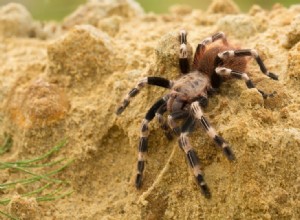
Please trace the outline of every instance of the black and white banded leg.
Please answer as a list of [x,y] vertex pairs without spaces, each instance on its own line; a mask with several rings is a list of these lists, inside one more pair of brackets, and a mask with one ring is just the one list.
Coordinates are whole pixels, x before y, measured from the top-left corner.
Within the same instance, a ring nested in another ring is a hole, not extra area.
[[190,165],[193,170],[193,173],[200,188],[202,193],[206,198],[210,198],[211,194],[209,189],[204,179],[202,170],[199,163],[199,159],[195,151],[191,145],[188,136],[193,129],[194,123],[194,118],[190,116],[185,122],[182,127],[178,143],[179,143],[180,148],[185,152],[187,159]]
[[221,61],[223,60],[230,57],[238,57],[251,56],[255,59],[257,63],[260,68],[261,72],[265,74],[267,76],[274,80],[278,80],[278,76],[275,74],[271,72],[269,72],[259,55],[257,51],[253,49],[243,49],[239,50],[230,50],[224,51],[219,53],[217,57],[216,64],[219,63],[223,62]]
[[118,108],[116,112],[117,115],[120,115],[126,108],[129,104],[132,98],[136,96],[145,85],[153,85],[161,87],[170,89],[172,87],[173,83],[173,81],[160,77],[145,77],[137,83],[137,85],[127,94],[122,103]]
[[246,73],[242,72],[235,71],[228,68],[222,67],[217,67],[215,70],[216,73],[221,76],[230,76],[235,77],[235,78],[244,80],[248,88],[256,88],[261,94],[265,99],[269,97],[273,97],[275,92],[268,94],[264,92],[261,90],[257,89],[252,81]]
[[211,36],[206,38],[197,46],[196,51],[194,56],[193,67],[194,69],[198,69],[198,64],[201,58],[201,57],[205,51],[207,45],[208,45],[216,41],[217,40],[222,39],[224,45],[227,45],[228,43],[225,34],[222,32],[217,32],[217,33]]
[[166,97],[159,99],[148,111],[145,116],[145,117],[142,121],[141,128],[139,144],[138,149],[138,156],[137,169],[137,173],[135,183],[136,188],[140,188],[142,184],[142,178],[145,165],[145,159],[148,148],[148,137],[149,133],[148,124],[155,116],[156,113],[160,107],[166,104]]
[[179,37],[180,45],[179,62],[179,66],[182,74],[186,74],[190,72],[190,67],[188,59],[187,39],[187,32],[185,30],[181,30],[180,33]]
[[198,101],[196,101],[191,104],[191,110],[194,116],[200,123],[203,127],[211,139],[213,139],[216,144],[221,148],[224,154],[227,158],[229,161],[235,160],[235,156],[232,151],[230,147],[226,141],[219,135],[217,133],[214,128],[213,128],[205,117],[204,118],[203,112],[200,105]]

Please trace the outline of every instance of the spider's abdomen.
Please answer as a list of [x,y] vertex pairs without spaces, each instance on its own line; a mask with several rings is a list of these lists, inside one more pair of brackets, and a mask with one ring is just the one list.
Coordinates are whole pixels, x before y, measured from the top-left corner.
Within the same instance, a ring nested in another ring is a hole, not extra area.
[[192,100],[200,95],[202,96],[206,96],[207,92],[207,90],[210,86],[210,81],[207,75],[201,73],[197,71],[196,71],[183,76],[176,81],[175,80],[174,84],[172,88],[172,91],[178,94],[183,98],[184,97],[187,101]]
[[[227,45],[215,45],[217,46],[212,46],[208,48],[207,49],[202,55],[200,61],[199,59],[198,69],[199,71],[207,74],[211,77],[212,76],[214,72],[216,67],[214,64],[215,64],[215,60],[218,55],[218,53],[228,50],[236,50],[237,48]],[[235,71],[244,72],[246,68],[247,62],[246,58],[244,57],[230,57],[225,60],[221,66],[224,67],[235,70]]]

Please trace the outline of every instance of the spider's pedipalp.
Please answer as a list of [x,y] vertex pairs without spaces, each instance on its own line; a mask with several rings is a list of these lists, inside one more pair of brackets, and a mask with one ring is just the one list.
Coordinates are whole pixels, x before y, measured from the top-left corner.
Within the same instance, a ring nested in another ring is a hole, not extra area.
[[257,51],[253,49],[242,49],[238,50],[229,50],[221,52],[220,52],[216,58],[216,59],[220,58],[219,59],[223,60],[227,58],[236,57],[252,56],[256,61],[262,73],[274,80],[278,80],[278,76],[277,75],[273,73],[268,71],[268,70],[264,64]]
[[169,115],[168,116],[168,124],[169,126],[177,136],[179,136],[181,131],[181,129],[177,124],[175,121],[175,120],[180,119],[185,119],[189,116],[189,112],[187,111],[182,110],[174,112],[173,112]]
[[190,165],[193,170],[193,173],[201,190],[201,191],[206,198],[210,198],[211,194],[209,189],[204,179],[202,171],[200,167],[199,160],[199,159],[195,151],[191,145],[188,138],[188,134],[193,130],[194,124],[195,123],[194,119],[195,118],[190,116],[184,123],[181,129],[181,131],[178,142],[181,149],[185,152],[186,156],[187,159]]
[[218,75],[223,76],[230,76],[234,77],[238,79],[242,79],[246,82],[245,83],[249,89],[252,88],[256,88],[261,94],[265,99],[269,97],[273,97],[275,93],[275,92],[268,94],[264,92],[261,90],[257,89],[252,81],[246,73],[235,71],[228,68],[222,67],[217,67],[216,70],[215,70]]
[[215,129],[212,127],[208,121],[204,116],[200,105],[198,101],[196,101],[191,104],[191,110],[194,116],[200,123],[211,139],[221,148],[222,148],[224,155],[231,161],[235,159],[234,153],[232,151],[230,147],[224,139],[216,133]]
[[157,111],[155,115],[155,118],[156,116],[158,122],[160,125],[160,126],[168,140],[172,140],[173,138],[170,128],[166,122],[163,117],[163,115],[167,110],[166,104],[165,104],[161,106]]
[[179,36],[180,47],[179,58],[179,66],[182,74],[186,74],[189,73],[190,69],[188,58],[187,40],[187,32],[185,30],[181,30]]
[[122,104],[117,108],[116,113],[118,115],[120,115],[126,108],[130,103],[131,99],[137,95],[140,91],[146,84],[151,85],[153,85],[165,88],[171,88],[173,84],[173,82],[167,79],[160,77],[146,77],[142,79],[141,79],[131,91],[130,89],[130,91],[123,100]]
[[138,154],[137,173],[135,182],[136,188],[140,188],[142,184],[142,178],[145,165],[145,161],[146,153],[148,149],[148,140],[149,132],[148,125],[150,121],[154,118],[156,113],[161,107],[161,106],[166,105],[166,101],[167,99],[168,98],[164,97],[160,99],[148,110],[148,111],[145,116],[145,117],[142,121],[141,125],[140,138],[138,149]]

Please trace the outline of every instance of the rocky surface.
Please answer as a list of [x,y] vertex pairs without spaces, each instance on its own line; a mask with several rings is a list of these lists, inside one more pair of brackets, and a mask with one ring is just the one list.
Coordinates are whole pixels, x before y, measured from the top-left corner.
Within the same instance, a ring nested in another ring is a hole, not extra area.
[[[60,151],[65,157],[75,159],[74,163],[60,175],[70,180],[74,193],[67,197],[53,202],[37,202],[32,198],[26,198],[2,193],[0,197],[14,197],[6,211],[23,219],[221,219],[300,219],[300,213],[300,155],[299,151],[300,143],[300,46],[299,19],[300,5],[285,8],[277,3],[269,12],[255,5],[246,13],[241,13],[239,9],[231,0],[221,1],[215,0],[207,11],[195,10],[185,6],[173,6],[168,13],[161,15],[146,13],[133,0],[115,0],[111,5],[106,1],[90,0],[64,19],[61,23],[44,23],[33,20],[29,12],[22,5],[10,4],[0,8],[0,81],[1,119],[0,134],[8,133],[12,135],[14,144],[10,152],[0,156],[1,162],[31,157],[45,152],[61,139],[68,137],[68,145]],[[152,103],[167,92],[160,88],[146,87],[132,102],[122,115],[117,117],[114,112],[128,91],[144,76],[161,76],[172,79],[179,78],[178,59],[179,44],[178,31],[186,28],[191,53],[202,39],[218,31],[225,31],[230,42],[243,48],[256,48],[269,69],[279,75],[279,81],[274,81],[261,74],[255,61],[249,61],[247,72],[259,89],[269,92],[278,92],[273,98],[264,100],[256,90],[247,88],[243,81],[231,80],[225,83],[217,94],[211,98],[205,113],[218,132],[230,143],[238,160],[231,164],[202,130],[198,129],[190,138],[201,160],[207,182],[211,189],[212,197],[209,201],[201,195],[183,155],[175,140],[169,142],[163,135],[155,120],[150,126],[149,150],[143,188],[137,192],[134,186],[138,139],[141,120]],[[1,173],[0,181],[13,181],[13,174]]]

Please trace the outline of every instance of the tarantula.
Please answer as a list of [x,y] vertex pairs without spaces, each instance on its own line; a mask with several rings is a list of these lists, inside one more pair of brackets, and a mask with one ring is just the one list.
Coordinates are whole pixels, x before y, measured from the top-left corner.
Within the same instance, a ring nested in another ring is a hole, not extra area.
[[[235,78],[244,80],[248,88],[256,88],[254,84],[245,72],[247,61],[246,57],[249,56],[255,59],[262,73],[274,80],[278,80],[278,76],[273,73],[268,71],[256,50],[252,49],[239,49],[229,44],[224,33],[219,32],[205,39],[197,46],[191,70],[188,60],[187,43],[187,31],[181,30],[179,34],[180,49],[179,52],[179,67],[181,71],[181,75],[179,79],[173,81],[160,77],[147,77],[140,80],[135,87],[129,92],[116,112],[117,115],[121,114],[129,104],[131,99],[137,95],[146,84],[158,86],[170,89],[171,91],[160,99],[149,109],[141,123],[141,131],[138,149],[137,176],[136,174],[135,185],[138,190],[142,184],[142,178],[145,165],[145,156],[148,146],[148,123],[155,117],[156,117],[168,139],[172,139],[172,132],[179,136],[178,142],[180,147],[184,152],[191,167],[196,180],[202,192],[206,198],[211,198],[211,193],[204,179],[203,174],[199,164],[199,159],[189,140],[188,136],[193,130],[196,123],[200,123],[209,136],[223,152],[229,161],[233,161],[235,158],[234,154],[226,141],[218,134],[205,117],[202,110],[207,104],[209,94],[220,87],[223,81],[231,78]],[[269,94],[257,89],[264,99],[271,96],[275,93]],[[184,119],[182,126],[178,126],[176,120]],[[164,119],[163,114],[168,112],[167,123]],[[219,41],[219,44],[214,42]]]

